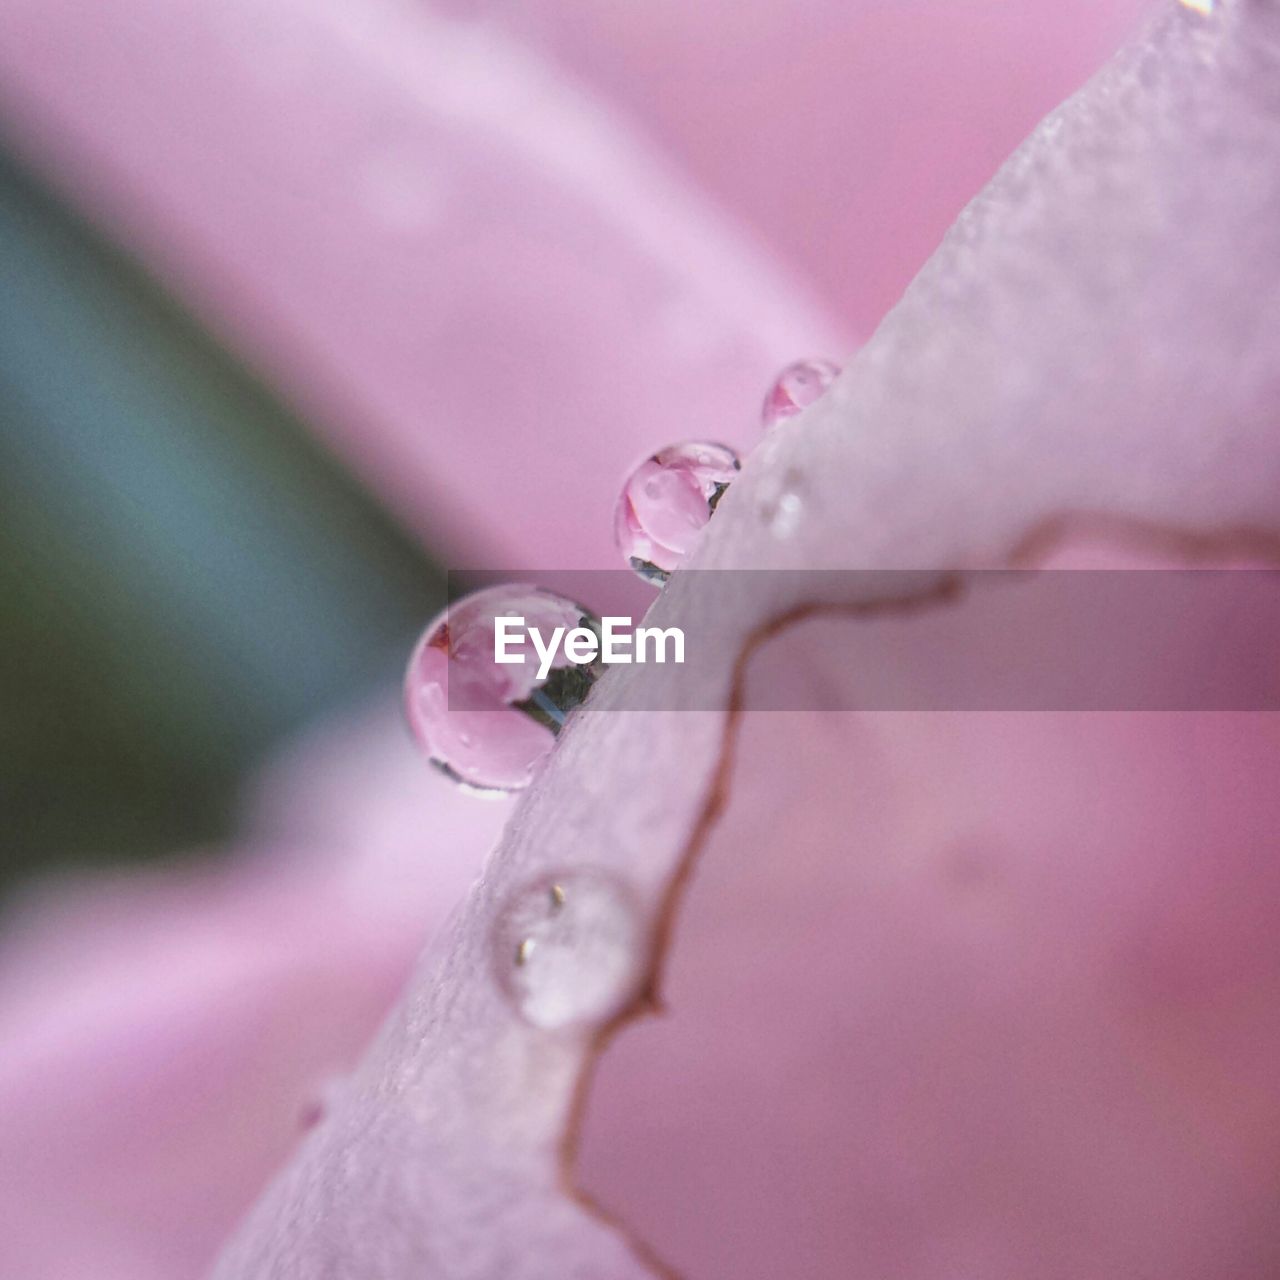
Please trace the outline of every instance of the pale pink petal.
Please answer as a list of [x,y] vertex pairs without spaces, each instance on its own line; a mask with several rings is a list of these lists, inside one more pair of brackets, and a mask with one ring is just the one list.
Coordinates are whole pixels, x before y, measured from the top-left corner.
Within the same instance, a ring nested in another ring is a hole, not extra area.
[[596,89],[632,113],[702,187],[749,223],[859,334],[871,331],[933,249],[962,206],[1044,114],[1082,83],[1151,9],[1151,0],[1082,0],[1011,4],[1001,0],[808,0],[803,6],[776,0],[652,0],[641,5],[600,0],[522,0],[492,7],[493,17],[528,33]]
[[[50,885],[13,904],[6,915],[0,960],[0,1275],[15,1280],[194,1280],[205,1273],[221,1241],[300,1139],[345,1090],[347,1075],[401,988],[418,951],[454,907],[502,826],[506,804],[475,804],[429,772],[385,714],[356,732],[332,730],[300,753],[293,769],[310,779],[307,790],[284,764],[256,807],[253,826],[273,837],[217,863],[189,860],[160,871],[123,873]],[[364,769],[376,769],[379,786],[365,786]]]
[[[1078,1274],[1082,1256],[1179,1280],[1267,1273],[1277,1258],[1274,1219],[1260,1211],[1275,1189],[1277,1035],[1250,1035],[1252,1016],[1274,1008],[1276,874],[1263,839],[1274,826],[1274,725],[1260,719],[1237,741],[1212,717],[1181,734],[1101,721],[1057,735],[1033,719],[994,739],[971,723],[950,734],[889,725],[881,752],[869,726],[780,745],[789,774],[739,790],[720,715],[621,711],[652,668],[610,671],[516,811],[487,873],[359,1071],[349,1095],[260,1202],[223,1258],[218,1277],[623,1277],[666,1273],[570,1191],[573,1129],[605,1026],[549,1033],[514,1016],[493,972],[510,957],[494,927],[520,885],[580,865],[619,879],[663,943],[684,859],[705,844],[726,785],[744,805],[719,874],[733,878],[738,847],[754,870],[692,927],[720,931],[717,975],[691,967],[687,997],[700,1005],[662,1047],[662,1089],[631,1093],[653,1064],[612,1076],[627,1092],[587,1114],[593,1187],[700,1268],[696,1204],[637,1189],[665,1168],[627,1169],[630,1158],[677,1159],[698,1132],[630,1145],[637,1127],[660,1129],[673,1056],[701,1044],[693,1089],[723,1091],[706,1120],[729,1205],[718,1220],[740,1222],[768,1193],[743,1153],[741,1099],[786,1091],[774,1054],[760,1050],[761,1081],[750,1080],[752,1043],[736,1042],[748,997],[733,975],[762,973],[751,929],[736,928],[747,893],[811,916],[805,881],[830,873],[831,907],[849,906],[871,945],[816,977],[824,958],[794,934],[760,1000],[797,1037],[815,1028],[794,981],[808,976],[837,1024],[831,1042],[783,1046],[809,1059],[822,1103],[780,1107],[780,1125],[831,1123],[865,1192],[858,1222],[889,1206],[859,1242],[840,1239],[841,1274],[914,1276]],[[909,292],[823,402],[773,432],[721,504],[694,567],[957,568],[1044,553],[1070,513],[1097,512],[1121,539],[1146,536],[1170,553],[1255,547],[1274,555],[1280,526],[1280,348],[1280,18],[1273,7],[1237,0],[1209,18],[1170,4],[1149,32],[1032,138],[965,214]],[[776,588],[675,574],[650,621],[711,620],[732,656],[767,622],[806,601],[802,578],[776,574]],[[734,1256],[743,1276],[776,1276],[787,1240]],[[775,823],[811,865],[799,876],[782,860],[759,863]],[[1099,778],[1097,812],[1081,806],[1080,777],[1129,761],[1132,781]],[[888,574],[871,597],[824,600],[862,610],[920,584]],[[965,906],[952,881],[985,880],[1002,887]],[[1199,777],[1219,788],[1197,810],[1182,793]],[[820,931],[841,941],[846,918],[831,913]],[[912,1197],[925,1188],[935,1211],[925,1223]],[[689,1094],[673,1089],[674,1115],[690,1117]],[[799,807],[772,808],[789,779]],[[693,958],[713,953],[705,935],[686,943]],[[794,1161],[770,1172],[779,1178],[807,1176]],[[921,852],[915,865],[890,856],[907,845]],[[683,1191],[698,1160],[684,1151]],[[1075,880],[1065,860],[1085,844]]]
[[842,352],[849,337],[595,98],[570,86],[500,30],[451,21],[405,0],[113,0],[12,0],[0,9],[0,95],[7,131],[289,397],[403,518],[464,567],[611,567],[614,488],[639,453],[689,434],[747,442],[758,433],[758,399],[780,365],[809,350]]
[[[726,816],[703,847],[679,914],[661,990],[666,1016],[625,1029],[593,1079],[576,1171],[580,1186],[652,1245],[680,1276],[799,1280],[1118,1275],[1144,1280],[1220,1280],[1271,1273],[1280,1261],[1273,1168],[1280,1145],[1280,1065],[1279,824],[1280,714],[1270,713],[746,712],[741,719]],[[928,689],[961,614],[981,615],[1021,586],[1005,585],[905,621],[809,621],[771,646],[767,661],[823,670],[833,704],[882,678],[867,628],[892,631],[894,679]],[[1202,667],[1221,639],[1221,620],[1209,616],[1166,637],[1164,678]],[[1000,661],[987,623],[985,645],[958,659]]]

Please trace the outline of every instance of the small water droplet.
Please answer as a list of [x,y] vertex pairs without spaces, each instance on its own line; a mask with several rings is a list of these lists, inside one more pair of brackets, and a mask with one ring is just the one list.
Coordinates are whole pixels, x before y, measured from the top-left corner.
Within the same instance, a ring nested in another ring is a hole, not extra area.
[[735,451],[723,445],[702,442],[670,446],[647,459],[627,478],[615,512],[615,534],[620,551],[635,572],[648,581],[662,584],[688,555],[741,465]]
[[774,536],[781,539],[789,538],[795,533],[803,517],[805,507],[804,482],[800,473],[793,468],[788,468],[780,474],[769,474],[762,480],[758,496],[758,512],[765,525]]
[[804,359],[787,366],[779,375],[766,395],[762,408],[762,421],[766,431],[780,422],[795,416],[823,396],[841,372],[840,366],[827,359]]
[[1186,8],[1202,16],[1211,16],[1215,10],[1216,4],[1216,0],[1179,0],[1185,9]]
[[571,711],[585,699],[600,670],[599,664],[572,665],[560,648],[545,679],[538,679],[538,658],[527,640],[507,643],[507,653],[521,656],[521,662],[501,665],[495,661],[495,626],[497,617],[520,617],[549,637],[557,626],[600,631],[600,621],[576,603],[524,584],[482,589],[456,601],[424,630],[409,662],[404,685],[405,706],[411,732],[434,764],[447,776],[472,791],[496,793],[515,791],[528,785]]
[[642,974],[646,949],[640,912],[630,892],[619,880],[603,872],[581,869],[538,879],[520,889],[496,916],[494,949],[499,985],[521,1017],[533,1025],[548,1030],[597,1024],[619,1012],[634,994]]

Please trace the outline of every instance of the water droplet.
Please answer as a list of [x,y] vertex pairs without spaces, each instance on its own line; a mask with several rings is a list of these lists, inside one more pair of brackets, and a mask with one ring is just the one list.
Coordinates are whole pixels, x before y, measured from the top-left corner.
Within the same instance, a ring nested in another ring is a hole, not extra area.
[[630,892],[619,880],[603,872],[581,869],[538,879],[515,893],[495,921],[494,954],[499,984],[523,1019],[547,1030],[598,1024],[620,1011],[634,994],[642,974],[646,948],[640,912]]
[[804,359],[789,365],[781,372],[765,397],[762,409],[762,419],[765,429],[770,429],[782,421],[795,416],[821,397],[841,373],[840,366],[827,359]]
[[1202,16],[1211,16],[1215,10],[1216,0],[1180,0],[1180,3],[1186,8]]
[[670,446],[647,459],[635,469],[625,483],[616,508],[615,531],[618,546],[633,569],[648,581],[662,584],[690,552],[741,465],[735,451],[723,445],[703,442]]
[[788,468],[780,474],[770,473],[764,477],[758,495],[758,513],[772,535],[781,539],[788,538],[794,534],[803,516],[805,504],[803,476],[793,468]]
[[[427,627],[415,648],[406,672],[404,692],[407,717],[414,737],[441,771],[464,787],[477,792],[505,793],[526,787],[572,710],[585,699],[600,670],[599,663],[571,664],[560,646],[545,679],[538,679],[539,660],[528,638],[527,627],[535,627],[548,639],[557,627],[585,627],[599,635],[600,622],[581,605],[525,584],[485,588],[456,601]],[[508,630],[506,652],[521,661],[501,664],[495,661],[495,620],[499,617],[523,617],[526,627]]]

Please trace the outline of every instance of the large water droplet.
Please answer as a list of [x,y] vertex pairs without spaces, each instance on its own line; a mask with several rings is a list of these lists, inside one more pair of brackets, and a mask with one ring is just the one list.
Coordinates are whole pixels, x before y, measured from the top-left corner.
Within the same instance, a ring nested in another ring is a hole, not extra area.
[[493,937],[493,956],[499,984],[519,1014],[531,1024],[548,1030],[599,1024],[621,1011],[634,995],[643,973],[646,950],[641,914],[629,890],[614,877],[595,870],[579,869],[539,878],[516,893],[497,916]]
[[690,552],[741,465],[735,451],[721,444],[703,442],[673,445],[649,457],[634,470],[625,483],[616,508],[615,533],[619,548],[634,571],[650,582],[663,583]]
[[[487,588],[457,600],[428,626],[414,650],[405,676],[404,693],[409,727],[434,764],[459,784],[478,792],[510,792],[527,786],[572,710],[584,700],[600,670],[599,663],[570,664],[562,643],[545,678],[538,678],[539,660],[528,638],[527,628],[536,627],[548,641],[557,627],[585,628],[599,636],[600,621],[575,602],[525,584]],[[525,628],[508,636],[507,653],[521,657],[519,663],[501,664],[495,661],[495,630],[497,617],[523,617]]]
[[797,415],[823,395],[841,373],[840,366],[827,359],[804,359],[789,365],[781,372],[765,397],[762,409],[762,421],[765,428],[770,429],[782,421]]

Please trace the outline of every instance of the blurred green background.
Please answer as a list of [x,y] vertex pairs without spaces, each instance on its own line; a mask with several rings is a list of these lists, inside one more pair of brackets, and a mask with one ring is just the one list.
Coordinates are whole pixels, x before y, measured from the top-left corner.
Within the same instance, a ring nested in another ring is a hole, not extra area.
[[0,895],[30,873],[61,866],[153,857],[228,835],[238,787],[258,760],[307,721],[397,681],[415,631],[444,600],[444,576],[268,390],[212,339],[130,259],[103,240],[8,154],[0,152]]

